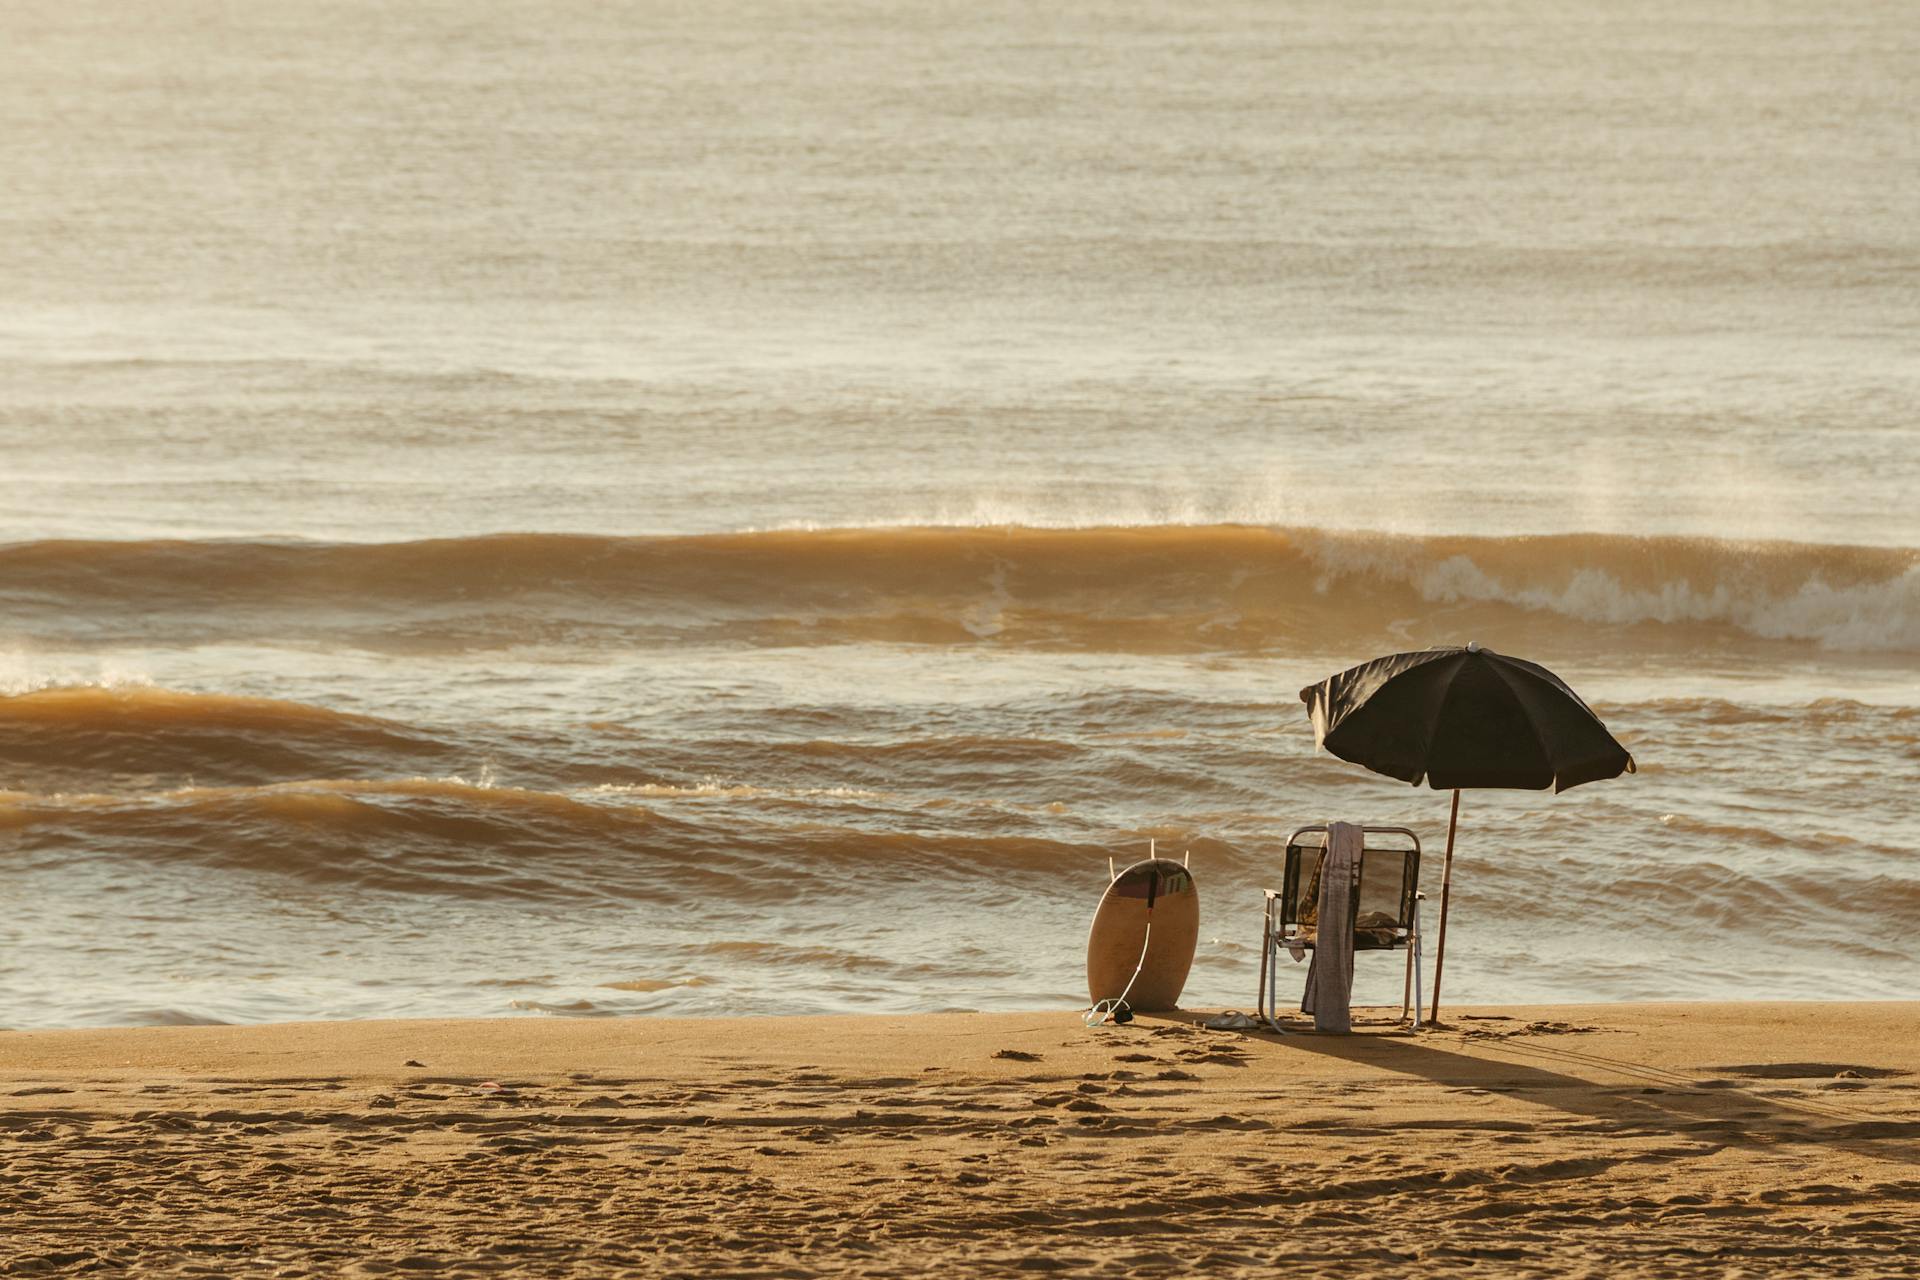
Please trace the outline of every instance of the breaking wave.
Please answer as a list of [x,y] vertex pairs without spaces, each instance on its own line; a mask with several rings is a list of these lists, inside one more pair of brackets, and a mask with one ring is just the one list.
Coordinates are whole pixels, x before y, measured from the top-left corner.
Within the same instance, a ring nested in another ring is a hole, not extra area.
[[0,547],[0,604],[44,630],[82,640],[155,633],[176,638],[347,635],[362,643],[431,649],[538,643],[678,643],[690,639],[759,645],[861,642],[1010,645],[1145,652],[1428,643],[1558,629],[1571,644],[1600,626],[1618,643],[1693,643],[1702,633],[1751,642],[1787,642],[1849,652],[1920,652],[1920,550],[1591,534],[1526,537],[1410,536],[1230,525],[1063,529],[939,527],[785,531],[666,537],[513,534],[388,544],[227,541],[34,542]]

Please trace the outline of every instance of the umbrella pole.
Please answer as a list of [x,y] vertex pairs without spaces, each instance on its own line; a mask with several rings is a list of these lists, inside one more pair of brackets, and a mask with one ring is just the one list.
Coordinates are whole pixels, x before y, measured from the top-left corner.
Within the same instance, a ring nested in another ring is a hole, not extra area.
[[1435,975],[1430,1013],[1431,1021],[1438,1026],[1450,891],[1451,873],[1460,800],[1460,789],[1454,789],[1452,798],[1443,870],[1442,894]]

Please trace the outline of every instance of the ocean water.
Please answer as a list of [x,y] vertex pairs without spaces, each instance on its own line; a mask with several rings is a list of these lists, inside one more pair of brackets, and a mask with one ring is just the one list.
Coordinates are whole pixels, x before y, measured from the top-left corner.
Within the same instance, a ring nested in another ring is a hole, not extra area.
[[[1316,753],[1298,689],[1377,653],[1472,640],[1550,665],[1585,695],[1639,761],[1640,773],[1565,793],[1467,792],[1446,965],[1449,1001],[1906,997],[1920,986],[1920,150],[1910,118],[1915,29],[1899,4],[929,4],[31,3],[0,11],[0,833],[0,1027],[382,1016],[790,1012],[1061,1006],[1083,999],[1083,934],[1113,859],[1189,850],[1204,910],[1189,1004],[1251,1004],[1260,904],[1291,828],[1329,819],[1408,823],[1426,840],[1434,896],[1448,800]],[[1358,998],[1397,998],[1396,964],[1361,958]]]

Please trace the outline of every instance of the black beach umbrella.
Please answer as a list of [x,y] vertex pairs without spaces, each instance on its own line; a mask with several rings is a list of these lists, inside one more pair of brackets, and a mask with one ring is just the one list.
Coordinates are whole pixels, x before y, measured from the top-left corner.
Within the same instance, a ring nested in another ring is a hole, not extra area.
[[1453,791],[1446,848],[1433,1000],[1434,1016],[1438,1016],[1453,857],[1461,788],[1565,789],[1635,771],[1635,762],[1588,706],[1563,680],[1539,665],[1469,644],[1387,656],[1356,666],[1302,690],[1319,744],[1343,759],[1412,784]]

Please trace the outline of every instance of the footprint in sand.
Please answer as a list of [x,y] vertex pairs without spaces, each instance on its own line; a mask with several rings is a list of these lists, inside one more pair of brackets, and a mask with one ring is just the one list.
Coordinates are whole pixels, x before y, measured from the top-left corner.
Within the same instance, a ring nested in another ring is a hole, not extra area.
[[1243,1067],[1247,1065],[1247,1059],[1245,1054],[1223,1049],[1217,1049],[1210,1051],[1183,1051],[1178,1056],[1181,1061],[1191,1064],[1211,1064]]

